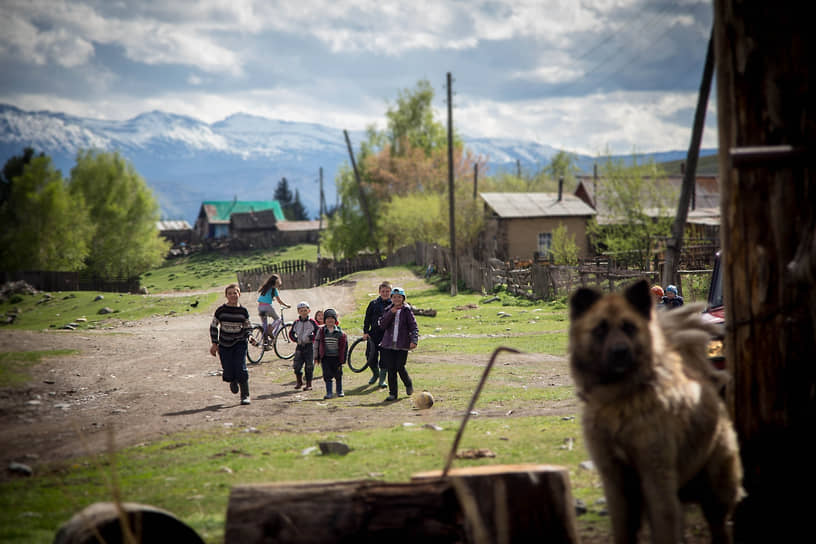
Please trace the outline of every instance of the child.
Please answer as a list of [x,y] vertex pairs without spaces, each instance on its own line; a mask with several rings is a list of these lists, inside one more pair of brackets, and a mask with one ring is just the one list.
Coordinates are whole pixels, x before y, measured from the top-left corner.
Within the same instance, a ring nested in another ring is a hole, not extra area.
[[[312,384],[314,365],[314,354],[313,345],[319,326],[314,320],[309,318],[310,308],[308,302],[302,301],[297,304],[298,318],[292,325],[289,331],[289,336],[292,341],[297,343],[295,350],[293,367],[297,382],[294,389],[300,389],[302,386],[304,391],[312,390]],[[302,370],[305,364],[305,388],[302,377]]]
[[661,306],[664,295],[664,290],[658,285],[654,285],[651,289],[652,296],[656,305]]
[[364,319],[363,330],[363,337],[371,341],[366,345],[367,351],[366,351],[369,368],[372,372],[372,377],[368,382],[371,386],[379,380],[379,388],[385,388],[386,376],[387,372],[381,365],[381,349],[379,345],[383,335],[383,331],[379,326],[379,319],[382,315],[386,307],[390,305],[391,285],[386,280],[379,285],[379,296],[371,301],[367,307]]
[[323,312],[322,310],[316,310],[315,314],[314,315],[314,319],[319,326],[320,326],[324,325]]
[[[290,306],[282,301],[279,296],[278,287],[282,286],[282,281],[278,274],[272,274],[259,290],[260,295],[257,300],[259,313],[262,322],[264,337],[264,347],[271,343],[266,338],[273,338],[281,324],[281,320],[272,304],[274,298],[282,306],[288,309]],[[273,320],[271,336],[269,333],[268,316],[271,316]]]
[[674,285],[668,285],[665,291],[665,295],[662,300],[662,302],[667,309],[672,309],[683,305],[684,303],[683,297],[679,296],[677,287]]
[[319,328],[315,340],[315,359],[320,363],[326,388],[325,400],[333,398],[332,389],[332,379],[335,379],[337,386],[337,397],[344,397],[342,385],[342,367],[345,362],[347,345],[347,336],[337,325],[337,312],[333,309],[325,309],[324,314],[325,325]]
[[418,327],[412,311],[405,303],[406,293],[402,288],[394,287],[391,292],[391,305],[387,306],[379,320],[379,326],[385,331],[379,346],[382,348],[381,363],[387,371],[389,394],[385,401],[396,401],[398,392],[397,374],[399,375],[405,386],[407,396],[412,395],[413,391],[412,381],[405,368],[408,352],[416,348],[418,341]]
[[211,345],[210,352],[212,356],[219,355],[223,371],[222,380],[229,383],[231,392],[236,395],[240,390],[242,406],[251,404],[248,383],[248,373],[246,365],[247,341],[251,328],[249,313],[239,302],[240,290],[237,284],[233,283],[226,287],[225,292],[227,302],[216,309],[215,314],[210,326]]

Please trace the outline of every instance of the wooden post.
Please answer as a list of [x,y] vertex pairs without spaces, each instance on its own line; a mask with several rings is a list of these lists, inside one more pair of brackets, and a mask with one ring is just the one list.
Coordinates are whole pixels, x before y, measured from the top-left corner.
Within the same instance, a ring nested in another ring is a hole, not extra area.
[[410,483],[362,481],[297,482],[245,485],[233,487],[227,510],[225,542],[260,543],[332,544],[339,542],[415,542],[423,544],[458,542],[475,543],[504,542],[531,542],[578,543],[573,502],[567,468],[547,465],[495,465],[454,469],[443,479],[440,471],[416,474]]
[[455,195],[454,180],[453,149],[452,88],[451,90],[452,78],[451,73],[447,72],[447,79],[448,133],[448,153],[449,203],[450,241],[452,260],[450,271],[450,279],[451,283],[450,292],[452,296],[458,295],[458,264],[456,248],[455,221]]
[[[816,375],[813,358],[816,351],[816,244],[816,184],[811,167],[816,146],[816,112],[813,108],[814,82],[814,53],[816,46],[807,3],[744,3],[733,0],[714,0],[717,83],[724,293],[726,317],[725,354],[734,378],[727,394],[740,442],[747,496],[738,507],[734,525],[737,542],[795,542],[813,530],[811,501],[787,501],[793,486],[810,491],[816,483],[816,444],[812,438],[816,423]],[[806,147],[805,163],[795,161],[792,153],[776,158],[769,154],[753,154],[757,161],[745,161],[742,153],[732,149],[750,146]]]
[[667,241],[663,278],[663,285],[674,283],[677,279],[677,269],[683,242],[683,236],[688,214],[688,208],[693,190],[696,185],[696,171],[701,141],[714,67],[713,34],[713,28],[708,45],[704,69],[699,91],[692,132],[692,136],[687,155],[687,163],[684,171],[682,187],[676,214],[671,229],[671,235]]
[[344,133],[355,178],[359,193],[361,207],[366,217],[369,229],[369,234],[374,245],[376,255],[379,261],[381,260],[378,242],[374,230],[373,220],[370,214],[367,201],[361,182],[348,132],[344,129]]

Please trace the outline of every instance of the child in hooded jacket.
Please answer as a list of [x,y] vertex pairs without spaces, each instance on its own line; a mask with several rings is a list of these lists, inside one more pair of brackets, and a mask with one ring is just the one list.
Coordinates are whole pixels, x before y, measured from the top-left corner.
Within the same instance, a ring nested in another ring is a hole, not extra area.
[[397,375],[401,378],[408,396],[413,394],[413,383],[405,367],[407,360],[408,351],[416,348],[418,343],[418,326],[412,311],[405,303],[406,295],[405,290],[399,287],[394,287],[391,292],[391,303],[384,311],[379,320],[379,325],[384,331],[380,345],[382,349],[381,356],[381,363],[387,371],[389,394],[385,401],[395,401],[398,396],[398,388]]
[[[290,339],[297,344],[294,355],[293,366],[296,379],[295,389],[311,390],[314,366],[314,342],[319,326],[315,320],[309,317],[310,309],[308,302],[302,301],[297,304],[298,319],[292,323],[289,333]],[[305,386],[303,380],[303,372],[305,366]]]

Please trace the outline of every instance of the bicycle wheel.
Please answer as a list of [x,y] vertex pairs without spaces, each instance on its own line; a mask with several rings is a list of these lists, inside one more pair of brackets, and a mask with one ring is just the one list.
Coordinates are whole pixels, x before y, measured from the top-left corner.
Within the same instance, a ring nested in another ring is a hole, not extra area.
[[263,339],[263,327],[260,325],[255,325],[251,330],[248,341],[247,354],[247,360],[251,363],[256,364],[260,362],[264,354]]
[[294,357],[295,351],[297,344],[290,339],[289,332],[292,326],[291,322],[284,324],[275,336],[274,345],[274,350],[278,357],[282,359],[290,359]]
[[[359,338],[353,342],[349,348],[347,358],[347,364],[352,371],[356,373],[360,373],[368,367],[368,362],[365,349],[367,340],[364,338]],[[361,347],[355,351],[359,344]]]

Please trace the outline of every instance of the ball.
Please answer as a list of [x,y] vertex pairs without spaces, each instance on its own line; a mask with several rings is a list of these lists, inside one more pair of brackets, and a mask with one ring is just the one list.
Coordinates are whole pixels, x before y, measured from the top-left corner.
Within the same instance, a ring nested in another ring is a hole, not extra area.
[[433,406],[434,403],[434,399],[431,393],[427,391],[424,391],[415,396],[414,401],[415,406],[419,409],[427,409]]

